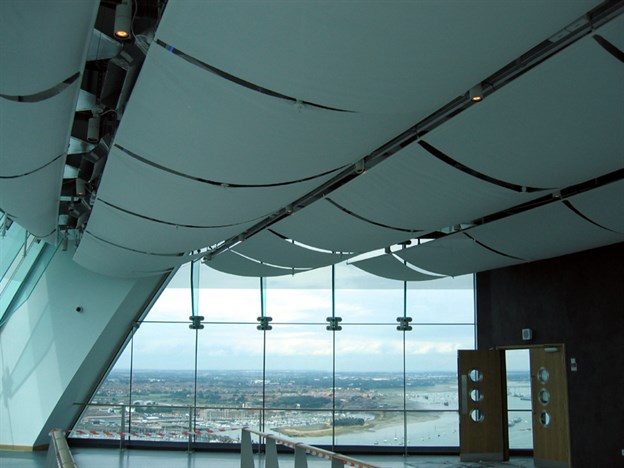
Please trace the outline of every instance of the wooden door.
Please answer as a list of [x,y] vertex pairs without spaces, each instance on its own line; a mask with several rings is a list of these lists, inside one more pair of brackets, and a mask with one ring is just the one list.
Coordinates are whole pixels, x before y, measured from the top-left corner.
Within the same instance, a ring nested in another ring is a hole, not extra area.
[[530,355],[533,424],[534,462],[536,467],[552,467],[556,468],[569,466],[569,436],[566,361],[564,345],[530,348]]
[[458,357],[460,428],[460,457],[461,461],[482,460],[492,460],[499,461],[508,460],[509,456],[507,424],[506,379],[504,351],[496,350],[459,350]]

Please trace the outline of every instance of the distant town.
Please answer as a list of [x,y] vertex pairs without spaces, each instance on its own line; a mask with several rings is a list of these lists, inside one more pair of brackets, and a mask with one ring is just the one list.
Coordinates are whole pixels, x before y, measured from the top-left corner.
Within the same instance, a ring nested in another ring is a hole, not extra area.
[[[194,371],[138,370],[133,371],[131,386],[129,371],[113,370],[96,393],[76,428],[85,432],[72,434],[79,437],[99,437],[102,433],[131,432],[142,438],[187,441],[189,429],[195,429],[194,440],[204,442],[239,442],[240,427],[250,427],[323,444],[335,437],[345,443],[357,442],[378,445],[403,445],[403,408],[408,409],[408,419],[421,440],[408,440],[409,444],[439,445],[446,444],[457,445],[457,375],[453,372],[406,373],[405,385],[402,373],[364,372],[340,373],[334,378],[330,372],[267,371],[265,381],[261,371],[198,371],[196,381]],[[528,374],[519,373],[508,377],[511,383],[515,378],[519,383],[514,392],[528,383]]]

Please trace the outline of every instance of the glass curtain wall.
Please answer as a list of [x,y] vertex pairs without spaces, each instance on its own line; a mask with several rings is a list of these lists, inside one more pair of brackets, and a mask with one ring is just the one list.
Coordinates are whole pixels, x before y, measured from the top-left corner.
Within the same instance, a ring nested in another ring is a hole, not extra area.
[[261,279],[231,276],[202,267],[199,278],[190,279],[190,266],[181,269],[144,320],[136,324],[135,332],[122,355],[89,404],[71,436],[78,437],[177,441],[192,443],[239,443],[242,426],[265,431],[314,445],[400,447],[458,445],[458,415],[456,361],[457,349],[474,349],[474,320],[472,276],[415,284],[377,278],[345,263],[287,277]]

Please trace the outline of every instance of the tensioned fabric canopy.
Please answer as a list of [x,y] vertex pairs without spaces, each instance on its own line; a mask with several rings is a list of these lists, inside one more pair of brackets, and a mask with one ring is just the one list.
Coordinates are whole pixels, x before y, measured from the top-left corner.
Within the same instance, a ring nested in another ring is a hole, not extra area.
[[247,2],[244,9],[235,3],[170,1],[157,32],[158,38],[189,55],[250,83],[321,105],[361,112],[398,114],[416,112],[419,118],[407,122],[406,128],[502,67],[579,17],[600,1],[583,0],[571,2],[533,2],[529,8],[522,2],[500,2],[480,1],[443,3],[435,1],[395,2],[390,6],[384,2],[355,3],[348,1],[299,2]]
[[156,163],[183,173],[212,180],[220,183],[254,185],[281,184],[314,177],[352,163],[408,127],[415,119],[415,115],[405,116],[403,121],[387,115],[342,112],[303,105],[258,92],[219,76],[154,43],[150,49],[135,90],[115,139],[116,143]]
[[576,195],[568,199],[568,202],[576,209],[590,220],[607,229],[624,234],[624,180],[620,180],[610,184]]
[[398,259],[393,254],[387,254],[378,256],[359,261],[353,262],[353,265],[369,273],[386,278],[404,281],[426,281],[435,279],[439,279],[444,276],[437,276],[420,272],[406,265],[402,260]]
[[80,247],[76,252],[73,258],[77,263],[86,268],[107,275],[124,278],[131,277],[141,277],[153,275],[160,275],[173,270],[183,264],[200,258],[203,254],[187,254],[169,255],[147,254],[120,247],[93,236],[89,232],[85,232],[80,242]]
[[522,259],[514,258],[495,252],[476,242],[471,238],[462,233],[458,233],[436,240],[395,252],[397,256],[416,266],[425,270],[450,276],[458,276],[481,271],[509,266],[523,262]]
[[575,43],[487,98],[477,106],[473,106],[429,134],[423,139],[450,157],[475,170],[492,177],[512,183],[530,187],[561,188],[587,181],[624,167],[624,138],[622,110],[624,106],[624,66],[589,35]]
[[287,268],[282,268],[257,262],[247,258],[233,251],[227,251],[210,259],[206,260],[206,264],[212,268],[222,272],[240,276],[266,277],[290,275],[306,270]]
[[351,257],[352,255],[323,252],[298,245],[275,234],[269,230],[265,230],[245,240],[233,248],[234,251],[259,261],[284,267],[299,268],[316,268],[337,263]]
[[270,228],[280,235],[310,246],[336,252],[350,252],[361,253],[395,244],[415,237],[415,233],[408,230],[401,230],[385,227],[366,221],[346,212],[328,200],[322,199],[276,223]]
[[435,157],[417,143],[412,144],[332,193],[328,196],[341,206],[366,219],[392,227],[417,230],[436,230],[462,223],[469,223],[476,218],[483,217],[514,205],[522,204],[543,194],[539,192],[533,193],[524,193],[500,186],[468,174]]
[[549,258],[617,242],[624,241],[624,234],[616,233],[600,227],[585,219],[566,206],[563,202],[555,202],[471,229],[466,232],[478,241],[490,248],[511,256],[531,261]]

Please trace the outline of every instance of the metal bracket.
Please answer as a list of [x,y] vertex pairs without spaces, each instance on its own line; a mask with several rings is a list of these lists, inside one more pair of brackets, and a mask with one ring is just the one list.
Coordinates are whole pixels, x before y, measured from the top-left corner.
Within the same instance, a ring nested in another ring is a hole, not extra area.
[[204,325],[200,323],[204,320],[204,316],[190,316],[189,318],[192,322],[189,326],[190,329],[199,330],[204,328]]
[[258,322],[261,324],[257,326],[257,329],[263,331],[267,331],[272,329],[272,326],[268,323],[272,321],[271,317],[266,316],[264,317],[257,317]]
[[332,331],[338,331],[342,330],[342,328],[339,324],[342,320],[342,318],[338,317],[327,317],[326,320],[329,324],[326,328],[327,330]]
[[399,322],[399,326],[398,324],[397,329],[399,331],[411,331],[413,327],[408,324],[412,321],[412,317],[397,317],[397,322]]

